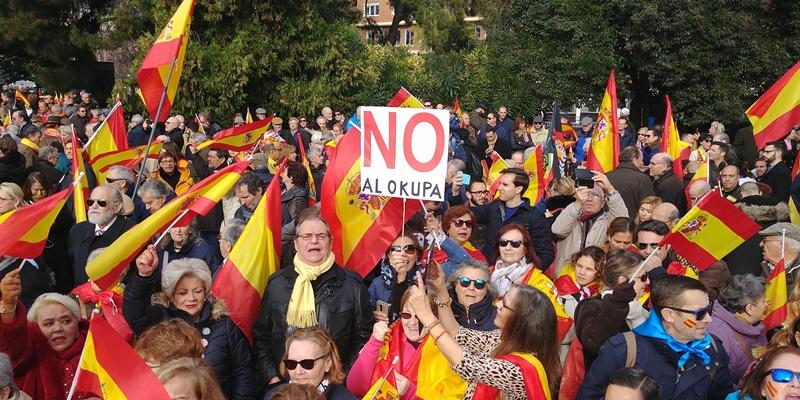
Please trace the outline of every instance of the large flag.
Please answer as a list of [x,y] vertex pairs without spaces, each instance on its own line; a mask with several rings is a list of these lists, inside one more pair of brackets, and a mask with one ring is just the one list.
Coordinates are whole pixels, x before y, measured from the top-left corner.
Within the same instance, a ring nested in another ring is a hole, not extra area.
[[788,316],[787,295],[787,279],[785,269],[785,263],[783,258],[774,267],[769,275],[765,295],[769,304],[763,322],[766,331],[780,326],[784,323]]
[[17,100],[23,102],[26,108],[30,108],[31,106],[29,101],[25,95],[17,88],[15,91],[15,103]]
[[192,186],[188,191],[172,200],[146,219],[124,233],[96,258],[89,262],[86,267],[87,276],[102,290],[106,290],[114,285],[118,277],[139,254],[142,248],[149,243],[152,237],[162,231],[179,215],[186,210],[190,212],[181,219],[186,222],[196,215],[206,215],[230,190],[248,166],[248,161],[243,161],[224,168]]
[[210,147],[234,151],[251,151],[258,141],[260,141],[269,128],[272,116],[264,119],[223,130],[214,135],[214,139],[203,142],[197,146],[198,150]]
[[730,202],[721,196],[718,190],[713,190],[706,195],[681,219],[667,236],[660,242],[660,246],[670,244],[675,252],[701,271],[712,265],[759,231],[761,227]]
[[510,167],[506,162],[497,152],[493,152],[490,156],[492,160],[491,167],[487,168],[485,162],[485,160],[481,161],[484,168],[484,178],[489,191],[489,198],[492,199],[499,195],[497,191],[499,187],[500,183],[499,179],[503,170],[510,168]]
[[8,111],[5,117],[4,118],[2,125],[3,127],[7,127],[10,126],[11,122],[11,113],[14,111]]
[[85,149],[88,159],[92,161],[102,154],[124,150],[128,149],[127,138],[127,130],[122,103],[118,101],[92,137]]
[[535,205],[543,198],[546,185],[543,163],[542,146],[536,146],[535,150],[523,164],[523,168],[529,176],[530,180],[529,186],[523,196],[524,197],[529,199],[531,204]]
[[10,211],[0,215],[0,232],[2,232],[2,240],[0,240],[0,254],[18,258],[31,259],[38,257],[43,251],[51,227],[73,189],[75,185],[70,185],[70,187],[38,201],[28,206]]
[[604,94],[602,102],[599,108],[597,119],[589,147],[586,167],[590,169],[606,173],[614,169],[618,165],[619,143],[617,108],[617,96],[614,70],[612,70],[609,77],[607,87]]
[[670,155],[674,162],[673,166],[673,170],[676,176],[680,178],[683,177],[683,169],[682,160],[688,160],[691,150],[691,145],[681,140],[679,133],[672,114],[671,103],[668,94],[666,97],[666,114],[662,132],[661,151]]
[[[146,149],[146,145],[136,147],[104,154],[89,162],[92,168],[101,184],[106,183],[105,173],[114,165],[121,165],[130,167],[143,159]],[[148,156],[149,159],[157,159],[162,149],[163,143],[159,142],[155,142],[151,144]]]
[[[194,0],[183,0],[175,13],[170,19],[155,41],[146,56],[140,69],[137,74],[137,81],[147,110],[154,122],[162,122],[167,119],[174,104],[188,44],[191,20],[194,7]],[[162,94],[166,89],[166,94],[160,114],[156,114]]]
[[[272,179],[267,189],[226,261],[215,279],[211,290],[217,298],[222,299],[230,311],[230,316],[252,343],[252,328],[260,310],[262,298],[269,276],[280,268],[281,246],[281,192],[279,179]],[[276,176],[279,176],[284,164],[282,164]]]
[[573,319],[566,312],[563,306],[558,300],[558,290],[552,280],[548,277],[537,267],[533,266],[525,276],[521,279],[521,283],[533,287],[537,289],[547,296],[554,308],[557,318],[557,333],[559,344],[563,341],[573,324]]
[[76,224],[87,220],[87,209],[86,200],[89,195],[89,182],[87,177],[85,165],[80,145],[73,128],[71,136],[72,146],[72,159],[71,168],[73,177],[83,176],[75,184],[75,189],[73,197],[73,203]]
[[407,90],[402,86],[397,92],[390,100],[387,104],[387,107],[394,107],[417,108],[422,108],[424,107],[423,103],[414,96]]
[[772,85],[745,113],[752,124],[755,141],[759,149],[764,148],[768,142],[781,139],[795,126],[800,122],[800,62],[798,62]]
[[[522,384],[525,389],[527,399],[548,400],[552,398],[548,384],[547,373],[539,360],[533,355],[529,353],[514,352],[496,357],[497,359],[510,362],[517,366],[520,369],[523,380]],[[502,398],[499,389],[479,382],[475,390],[472,400],[492,400]]]
[[169,400],[171,398],[153,371],[145,362],[118,333],[114,330],[106,319],[98,314],[93,314],[75,379],[75,390],[99,395],[106,400],[143,399]]

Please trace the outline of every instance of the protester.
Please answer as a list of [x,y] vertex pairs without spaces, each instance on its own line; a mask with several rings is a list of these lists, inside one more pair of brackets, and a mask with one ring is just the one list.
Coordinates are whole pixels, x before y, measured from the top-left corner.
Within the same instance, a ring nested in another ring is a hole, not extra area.
[[643,157],[640,149],[632,146],[630,147],[621,147],[621,151],[619,155],[619,165],[607,174],[608,180],[620,194],[628,211],[631,219],[635,218],[637,208],[643,201],[654,194],[652,182],[648,176],[642,172],[643,165]]
[[800,378],[797,370],[800,363],[800,348],[786,346],[774,349],[764,354],[752,367],[742,379],[741,390],[727,397],[728,400],[785,400],[800,397]]
[[201,360],[193,358],[180,358],[167,363],[158,369],[157,375],[167,393],[174,399],[199,400],[222,400],[226,398],[215,378],[214,372]]
[[[594,296],[598,294],[602,287],[602,274],[606,256],[601,248],[594,246],[589,246],[573,254],[568,262],[561,271],[560,275],[555,281],[555,285],[558,291],[558,301],[562,306],[569,317],[574,319],[577,306],[579,302]],[[562,342],[562,360],[566,355],[569,345],[575,338],[574,325]]]
[[[459,325],[465,328],[483,331],[490,331],[496,329],[494,322],[497,310],[493,303],[494,299],[498,296],[497,290],[490,280],[491,274],[485,264],[473,260],[462,263],[447,279],[446,290],[449,296],[450,306],[453,314]],[[446,307],[446,302],[439,305]]]
[[[435,234],[429,234],[429,239],[436,242],[434,246],[433,259],[440,264],[448,277],[462,263],[469,260],[477,260],[485,263],[486,259],[481,251],[474,247],[470,241],[473,236],[473,229],[476,224],[475,214],[468,207],[457,205],[448,208],[443,217],[441,222],[431,214],[426,215],[427,231]],[[446,228],[444,232],[441,227]]]
[[683,190],[683,186],[679,177],[675,176],[673,169],[674,160],[666,153],[658,153],[653,156],[650,162],[649,174],[653,179],[653,186],[655,195],[661,198],[663,202],[675,204],[680,210],[685,202],[685,196]]
[[389,305],[386,315],[376,311],[376,319],[391,323],[399,319],[402,311],[401,299],[408,288],[413,285],[415,274],[423,269],[419,262],[422,251],[414,235],[410,232],[405,232],[396,238],[391,244],[387,250],[381,265],[380,275],[376,277],[368,288],[371,306],[375,309],[379,301]]
[[159,168],[155,172],[153,178],[167,183],[178,196],[185,193],[194,183],[190,175],[189,169],[178,165],[178,156],[174,153],[165,151],[159,155],[158,164]]
[[281,181],[286,189],[281,195],[282,207],[282,225],[292,224],[300,212],[308,206],[308,175],[304,166],[298,162],[288,162],[281,176]]
[[0,185],[0,215],[10,211],[12,211],[24,204],[24,194],[21,188],[16,184],[12,182],[2,182]]
[[185,357],[199,359],[203,358],[204,348],[200,332],[189,323],[179,318],[174,318],[169,320],[160,322],[143,331],[135,341],[134,348],[137,353],[150,367],[157,371],[162,366],[171,361]]
[[662,203],[661,197],[655,196],[647,196],[640,201],[638,206],[638,210],[636,216],[633,220],[636,225],[642,222],[652,219],[652,214],[655,208]]
[[633,239],[633,235],[635,231],[635,226],[628,217],[619,217],[612,220],[607,231],[607,240],[603,247],[604,252],[608,252],[613,249],[631,250]]
[[660,400],[659,393],[660,389],[657,383],[640,369],[631,367],[621,369],[613,374],[609,379],[609,383],[605,391],[605,399],[612,400]]
[[789,192],[791,184],[791,172],[789,166],[783,161],[786,155],[786,144],[781,140],[768,143],[763,150],[764,156],[770,165],[760,181],[771,187],[773,192],[772,197],[778,201],[785,202],[789,200]]
[[[778,222],[759,232],[762,238],[761,243],[764,261],[762,265],[762,276],[766,278],[774,267],[779,261],[783,261],[786,273],[787,287],[792,287],[800,274],[800,228],[793,224],[785,222]],[[785,243],[782,250],[781,247],[782,235],[785,230]]]
[[0,136],[0,183],[9,182],[22,186],[26,176],[26,172],[25,158],[19,153],[17,143],[10,136]]
[[530,236],[527,231],[520,224],[510,224],[505,226],[497,233],[495,254],[496,254],[493,264],[491,279],[492,284],[497,288],[499,296],[503,296],[514,284],[522,284],[540,279],[549,280],[538,267],[540,260],[532,244]]

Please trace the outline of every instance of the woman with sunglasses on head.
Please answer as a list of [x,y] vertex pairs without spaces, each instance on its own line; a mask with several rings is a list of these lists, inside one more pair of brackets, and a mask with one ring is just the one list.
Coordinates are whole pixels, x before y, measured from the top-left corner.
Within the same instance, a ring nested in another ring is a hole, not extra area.
[[[441,265],[448,278],[460,263],[470,260],[475,260],[485,263],[486,259],[482,252],[470,243],[476,222],[476,216],[470,209],[462,205],[456,205],[448,208],[443,217],[441,222],[432,214],[426,215],[426,228],[429,233],[428,240],[437,240],[433,254],[433,259]],[[442,232],[443,226],[446,231]]]
[[[335,343],[328,333],[320,327],[312,327],[295,330],[285,341],[285,355],[279,366],[279,374],[290,383],[306,385],[313,387],[328,400],[353,400],[357,398],[344,386],[345,375],[344,368]],[[269,399],[279,386],[267,393],[264,399]]]
[[796,347],[784,346],[769,350],[759,359],[755,361],[741,381],[740,390],[727,396],[726,400],[800,400],[800,350]]
[[[404,293],[413,283],[415,272],[423,270],[419,262],[422,252],[414,235],[409,231],[404,231],[390,245],[381,263],[380,275],[373,280],[368,289],[371,304],[373,308],[376,320],[382,320],[391,323],[398,319],[402,308],[400,303]],[[388,314],[376,309],[378,302],[389,303]]]

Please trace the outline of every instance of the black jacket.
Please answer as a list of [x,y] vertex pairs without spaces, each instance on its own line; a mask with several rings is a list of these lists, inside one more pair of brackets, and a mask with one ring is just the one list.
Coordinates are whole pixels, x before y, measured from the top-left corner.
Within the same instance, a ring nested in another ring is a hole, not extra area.
[[24,156],[18,152],[11,152],[0,158],[0,183],[7,182],[15,183],[21,187],[23,186],[26,178],[26,162]]
[[543,212],[534,208],[527,199],[523,199],[522,203],[513,215],[504,221],[506,210],[504,202],[497,200],[485,205],[471,208],[476,215],[478,224],[487,225],[487,238],[482,250],[488,261],[492,260],[494,255],[495,241],[497,232],[505,225],[515,223],[525,226],[531,235],[536,252],[541,262],[537,267],[543,270],[549,267],[555,257],[554,245],[551,233]]
[[146,132],[141,122],[129,130],[127,134],[128,142],[129,147],[136,147],[146,145],[149,137],[150,132]]
[[147,278],[140,277],[137,272],[132,272],[124,294],[123,313],[127,322],[135,334],[139,335],[148,328],[160,322],[175,318],[180,318],[195,327],[206,342],[204,350],[204,359],[212,368],[219,384],[228,399],[254,399],[260,394],[261,386],[252,363],[252,350],[245,336],[228,315],[227,309],[221,302],[207,298],[196,322],[190,314],[178,309],[173,305],[151,304],[151,297],[158,283],[154,275]]
[[131,222],[118,215],[116,219],[113,223],[102,236],[95,236],[95,225],[87,220],[75,225],[70,229],[69,236],[69,250],[72,256],[73,262],[74,286],[87,282],[88,276],[85,270],[88,256],[93,250],[109,246],[126,231],[134,226]]
[[[785,203],[779,202],[770,196],[754,195],[743,198],[736,203],[736,207],[743,211],[746,215],[758,223],[764,229],[778,222],[789,222],[789,208]],[[749,274],[760,276],[762,272],[761,265],[763,254],[760,245],[762,238],[760,234],[755,234],[735,248],[723,259],[727,264],[732,275]]]
[[763,177],[761,182],[770,186],[773,190],[772,197],[781,202],[787,202],[789,197],[791,184],[791,172],[785,162],[781,161],[767,171]]
[[170,138],[170,141],[176,144],[179,150],[183,149],[184,143],[184,138],[183,131],[179,128],[174,128],[165,134]]
[[[672,170],[668,170],[662,175],[654,179],[653,184],[654,193],[661,198],[663,202],[671,203],[676,206],[682,215],[686,209],[686,198],[681,180],[677,178]],[[638,213],[638,204],[636,209]]]
[[[331,269],[319,276],[312,284],[314,290],[317,318],[319,326],[327,330],[336,344],[345,369],[349,369],[357,357],[360,350],[370,337],[374,321],[368,293],[360,276],[353,272],[334,264]],[[292,268],[284,268],[269,277],[267,288],[263,297],[260,315],[253,328],[253,339],[257,358],[256,365],[264,383],[277,376],[278,363],[283,359],[286,339],[291,332],[286,320],[289,302],[298,273]]]
[[42,159],[36,159],[31,167],[27,168],[26,175],[35,172],[40,172],[44,174],[48,182],[51,186],[50,190],[54,191],[58,186],[64,174],[53,166],[49,161]]
[[629,213],[629,218],[633,219],[637,216],[640,203],[645,197],[654,195],[653,184],[649,177],[640,171],[633,163],[627,162],[621,162],[618,167],[607,174],[609,181],[620,194]]

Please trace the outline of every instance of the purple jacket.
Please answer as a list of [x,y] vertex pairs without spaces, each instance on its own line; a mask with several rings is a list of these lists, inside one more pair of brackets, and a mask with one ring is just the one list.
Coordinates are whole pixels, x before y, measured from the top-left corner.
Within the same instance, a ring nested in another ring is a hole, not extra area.
[[[715,303],[713,310],[712,322],[707,327],[708,332],[718,337],[722,341],[723,346],[730,358],[729,365],[729,369],[732,381],[738,386],[739,381],[746,371],[752,359],[752,349],[758,347],[765,346],[767,342],[763,325],[760,321],[757,325],[751,325],[737,318],[734,314],[718,303]],[[749,355],[745,350],[740,342],[742,342],[748,347]]]

